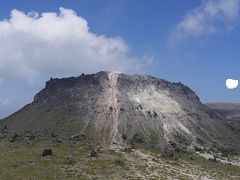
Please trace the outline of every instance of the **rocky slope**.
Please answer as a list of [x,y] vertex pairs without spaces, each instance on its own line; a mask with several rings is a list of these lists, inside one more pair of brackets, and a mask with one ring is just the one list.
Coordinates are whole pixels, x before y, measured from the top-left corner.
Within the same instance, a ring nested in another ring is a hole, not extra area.
[[162,147],[172,142],[178,143],[189,147],[198,146],[210,147],[223,146],[233,146],[237,149],[237,137],[223,122],[220,117],[213,112],[206,106],[201,103],[197,95],[189,88],[180,83],[173,83],[147,75],[133,75],[119,74],[112,72],[99,72],[95,74],[59,79],[50,79],[46,84],[45,88],[36,95],[33,102],[2,121],[1,122],[2,127],[6,126],[11,129],[17,132],[29,131],[38,131],[45,134],[56,133],[66,136],[76,133],[81,133],[86,135],[89,139],[106,144],[124,144],[125,142],[140,143],[144,143],[153,146],[158,146]]

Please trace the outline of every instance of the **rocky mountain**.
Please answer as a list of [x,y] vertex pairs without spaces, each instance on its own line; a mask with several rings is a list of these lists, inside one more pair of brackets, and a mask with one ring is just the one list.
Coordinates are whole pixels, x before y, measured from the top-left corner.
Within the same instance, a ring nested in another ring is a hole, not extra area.
[[220,146],[231,146],[237,149],[239,148],[239,143],[237,135],[232,133],[231,129],[227,127],[222,118],[200,102],[199,98],[192,90],[181,83],[172,83],[165,80],[146,75],[135,75],[119,74],[112,72],[99,72],[95,74],[83,75],[78,77],[62,78],[63,79],[53,78],[46,82],[46,86],[34,97],[34,101],[21,109],[17,112],[1,121],[1,125],[18,132],[29,131],[38,131],[47,134],[56,133],[66,137],[76,133],[84,134],[91,140],[105,144],[122,144],[126,142],[139,143],[144,143],[152,146],[163,147],[173,142],[181,144],[191,148],[195,146],[213,147]]

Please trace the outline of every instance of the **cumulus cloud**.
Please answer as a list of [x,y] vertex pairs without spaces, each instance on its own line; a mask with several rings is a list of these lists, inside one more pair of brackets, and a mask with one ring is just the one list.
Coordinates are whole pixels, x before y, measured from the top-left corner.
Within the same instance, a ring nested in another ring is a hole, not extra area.
[[226,82],[226,87],[229,89],[234,89],[238,87],[238,80],[231,79],[227,79]]
[[137,72],[141,71],[146,63],[152,60],[150,57],[138,57],[130,56],[128,45],[123,40],[121,37],[107,37],[103,35],[98,35],[90,31],[87,21],[82,17],[78,16],[73,10],[60,8],[58,14],[53,12],[46,12],[39,15],[38,13],[34,12],[26,13],[16,10],[12,10],[10,18],[2,21],[0,21],[0,82],[11,79],[23,80],[32,83],[41,75],[54,76],[60,76],[77,75],[83,72],[95,72],[101,70],[114,70],[124,72]]
[[0,97],[0,107],[8,106],[10,103],[9,99]]
[[181,22],[179,22],[172,33],[172,40],[177,41],[187,37],[198,37],[200,36],[213,34],[220,30],[224,28],[231,29],[238,23],[238,21],[240,13],[240,0],[202,0],[201,6],[191,11],[185,16]]

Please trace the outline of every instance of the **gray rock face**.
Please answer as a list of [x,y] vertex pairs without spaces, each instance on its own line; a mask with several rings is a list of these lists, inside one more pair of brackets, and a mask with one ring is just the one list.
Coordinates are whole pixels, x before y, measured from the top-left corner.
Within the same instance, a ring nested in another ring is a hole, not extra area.
[[52,79],[46,83],[46,87],[35,96],[33,102],[14,114],[2,121],[2,125],[6,125],[9,127],[20,131],[24,129],[36,130],[48,133],[58,133],[69,135],[76,133],[80,133],[84,134],[91,139],[104,143],[116,143],[121,144],[128,138],[129,140],[137,136],[146,143],[156,146],[162,146],[167,144],[172,141],[187,145],[204,144],[209,144],[213,142],[223,143],[222,134],[224,130],[224,137],[232,138],[231,133],[223,124],[216,115],[200,102],[198,96],[189,88],[180,83],[173,83],[160,79],[145,75],[133,75],[119,74],[111,72],[100,72],[95,74],[59,79]]

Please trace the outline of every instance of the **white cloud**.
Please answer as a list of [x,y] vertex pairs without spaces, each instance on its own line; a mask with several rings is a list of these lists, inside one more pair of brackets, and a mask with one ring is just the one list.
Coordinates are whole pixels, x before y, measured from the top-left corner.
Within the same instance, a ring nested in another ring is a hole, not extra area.
[[226,87],[229,89],[234,89],[238,87],[238,80],[228,79],[226,81]]
[[240,0],[202,0],[201,6],[189,12],[183,19],[180,23],[178,23],[174,30],[172,34],[172,40],[177,41],[187,37],[197,37],[205,35],[209,35],[215,33],[221,29],[225,28],[230,29],[231,29],[236,25],[239,18],[240,12]]
[[0,107],[8,106],[10,103],[9,99],[0,97]]
[[141,71],[145,64],[149,61],[149,57],[134,57],[129,55],[129,46],[119,37],[107,37],[103,35],[98,35],[90,32],[87,22],[84,18],[79,16],[73,11],[69,9],[60,8],[59,14],[51,12],[45,12],[40,15],[34,11],[27,14],[17,10],[12,10],[10,19],[0,21],[0,81],[3,82],[10,79],[23,80],[32,83],[41,75],[54,76],[59,76],[77,75],[83,72],[95,72],[101,70],[114,70],[124,72],[136,72]]

